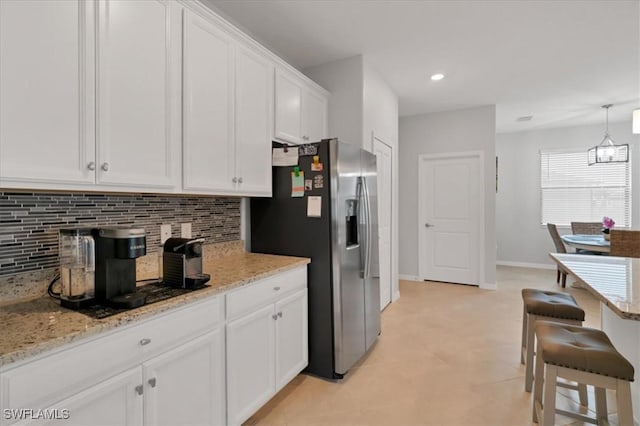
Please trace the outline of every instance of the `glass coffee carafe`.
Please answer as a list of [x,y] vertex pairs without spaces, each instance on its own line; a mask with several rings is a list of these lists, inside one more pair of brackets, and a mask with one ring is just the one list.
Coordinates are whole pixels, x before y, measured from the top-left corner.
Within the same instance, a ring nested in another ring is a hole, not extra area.
[[60,280],[61,284],[60,296],[61,306],[76,309],[89,305],[94,298],[95,292],[95,244],[90,228],[79,228],[75,229],[59,229]]

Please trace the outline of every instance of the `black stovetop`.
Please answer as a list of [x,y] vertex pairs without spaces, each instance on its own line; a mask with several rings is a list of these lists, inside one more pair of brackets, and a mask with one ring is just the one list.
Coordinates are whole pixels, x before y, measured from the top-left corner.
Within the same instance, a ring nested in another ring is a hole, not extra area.
[[[174,288],[159,281],[146,284],[137,288],[136,291],[146,296],[146,302],[143,306],[165,300],[201,289],[209,286],[205,285],[193,288]],[[96,319],[102,319],[137,308],[118,308],[107,305],[98,303],[82,308],[76,310],[81,313]]]

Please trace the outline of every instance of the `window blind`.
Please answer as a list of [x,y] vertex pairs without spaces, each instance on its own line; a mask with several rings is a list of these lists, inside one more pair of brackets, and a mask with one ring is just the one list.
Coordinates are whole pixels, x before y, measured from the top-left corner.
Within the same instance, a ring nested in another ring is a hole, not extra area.
[[568,225],[573,221],[601,221],[604,216],[612,217],[618,226],[631,227],[631,162],[588,165],[586,150],[560,151],[556,150],[540,151],[541,224],[552,223],[560,225]]

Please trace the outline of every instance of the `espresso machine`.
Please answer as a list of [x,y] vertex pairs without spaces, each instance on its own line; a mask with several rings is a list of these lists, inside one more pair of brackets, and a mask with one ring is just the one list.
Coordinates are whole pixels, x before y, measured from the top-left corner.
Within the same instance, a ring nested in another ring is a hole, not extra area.
[[112,228],[98,228],[93,230],[93,236],[95,240],[95,294],[96,302],[119,308],[135,308],[146,303],[146,295],[136,292],[136,258],[146,254],[146,234],[144,229]]
[[203,238],[192,239],[182,238],[169,238],[164,242],[163,257],[163,282],[170,286],[178,288],[192,289],[203,287],[210,279],[210,275],[202,273],[202,257],[203,253],[202,248]]

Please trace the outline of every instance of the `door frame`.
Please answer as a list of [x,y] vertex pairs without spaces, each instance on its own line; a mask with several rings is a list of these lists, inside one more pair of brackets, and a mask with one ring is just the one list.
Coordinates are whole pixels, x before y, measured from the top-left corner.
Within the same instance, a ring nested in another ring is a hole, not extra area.
[[426,272],[424,264],[421,260],[425,252],[425,248],[421,236],[422,219],[424,211],[424,204],[425,202],[423,193],[424,161],[447,159],[466,158],[474,159],[478,164],[478,175],[479,213],[478,226],[479,224],[478,245],[478,271],[477,282],[479,288],[484,288],[485,266],[485,198],[486,194],[485,183],[485,160],[483,151],[463,151],[434,154],[419,154],[418,159],[418,218],[417,222],[418,228],[418,272],[420,281],[425,281]]
[[[381,311],[385,309],[394,302],[397,298],[394,299],[394,294],[397,290],[394,284],[394,267],[394,220],[395,216],[394,211],[394,196],[396,192],[393,185],[395,168],[394,166],[395,154],[393,146],[374,134],[372,134],[372,152],[374,152],[376,142],[383,144],[389,149],[391,156],[391,168],[389,176],[390,180],[389,184],[391,193],[389,209],[390,210],[389,221],[389,233],[390,231],[389,246],[390,255],[389,262],[389,278],[390,280],[389,285],[390,297],[389,302]],[[378,183],[378,198],[380,191],[380,186]],[[380,216],[380,212],[378,208],[378,219]],[[380,261],[380,255],[379,257],[379,263]]]

